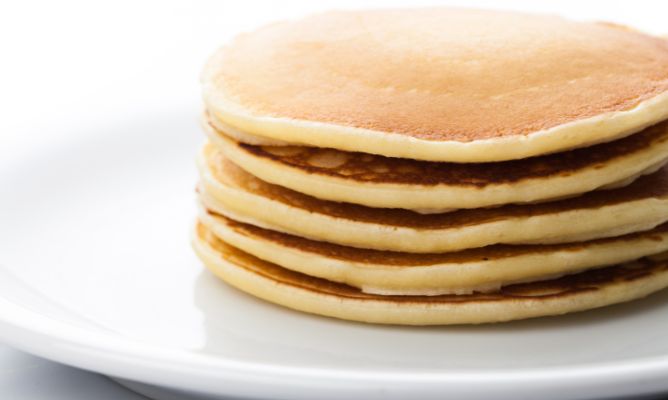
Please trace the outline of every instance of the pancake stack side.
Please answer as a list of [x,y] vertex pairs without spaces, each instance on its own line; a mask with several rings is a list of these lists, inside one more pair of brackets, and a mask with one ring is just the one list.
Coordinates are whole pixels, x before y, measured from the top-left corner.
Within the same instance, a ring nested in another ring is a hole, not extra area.
[[331,12],[274,24],[240,36],[212,56],[202,75],[205,109],[200,118],[208,140],[199,154],[198,217],[192,244],[205,265],[225,282],[259,298],[307,313],[371,323],[414,325],[478,324],[557,315],[593,309],[640,298],[668,287],[668,41],[613,24],[573,22],[559,17],[496,11],[434,8]]

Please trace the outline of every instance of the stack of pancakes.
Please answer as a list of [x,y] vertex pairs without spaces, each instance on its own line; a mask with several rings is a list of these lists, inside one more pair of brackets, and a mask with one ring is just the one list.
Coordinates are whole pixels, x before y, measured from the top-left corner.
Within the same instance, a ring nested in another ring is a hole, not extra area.
[[557,17],[477,10],[436,8],[327,13],[292,22],[277,23],[241,36],[213,56],[203,74],[205,110],[202,123],[210,139],[200,154],[199,217],[193,246],[205,264],[224,281],[255,296],[302,311],[351,320],[400,324],[441,324],[493,322],[573,312],[640,298],[668,286],[668,195],[668,80],[668,41],[612,24],[572,22]]

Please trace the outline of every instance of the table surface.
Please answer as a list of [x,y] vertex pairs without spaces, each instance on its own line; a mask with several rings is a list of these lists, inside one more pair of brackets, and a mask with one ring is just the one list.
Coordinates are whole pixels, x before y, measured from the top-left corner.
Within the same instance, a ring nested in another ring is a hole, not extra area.
[[[99,93],[107,91],[131,91],[138,113],[147,105],[159,105],[165,102],[194,104],[199,101],[198,73],[207,55],[234,33],[251,29],[270,20],[284,19],[331,8],[365,8],[381,6],[401,6],[409,3],[403,0],[325,0],[318,2],[288,0],[281,2],[247,0],[243,2],[201,1],[120,1],[104,3],[79,1],[44,1],[14,2],[0,12],[0,46],[3,50],[3,72],[0,76],[0,109],[4,110],[0,123],[0,142],[12,145],[13,156],[20,156],[22,149],[27,151],[61,118],[68,119],[84,105],[101,110],[113,110],[119,104],[109,104]],[[84,400],[136,400],[144,398],[121,387],[106,377],[64,366],[25,354],[0,344],[0,399],[23,400]],[[664,5],[652,0],[593,2],[566,0],[540,2],[516,0],[500,2],[488,0],[422,1],[409,4],[447,4],[516,9],[560,14],[580,19],[609,20],[636,26],[653,33],[666,33]],[[132,77],[150,70],[152,78],[141,87],[132,86]],[[36,93],[40,103],[53,105],[40,111],[40,118],[36,120],[34,106]],[[42,73],[45,58],[49,60],[49,74]],[[169,98],[177,92],[180,99]],[[103,114],[86,117],[102,118]]]
[[4,345],[0,345],[0,398],[16,400],[145,400],[145,397],[135,394],[117,384],[108,378],[89,372],[65,366],[26,354]]

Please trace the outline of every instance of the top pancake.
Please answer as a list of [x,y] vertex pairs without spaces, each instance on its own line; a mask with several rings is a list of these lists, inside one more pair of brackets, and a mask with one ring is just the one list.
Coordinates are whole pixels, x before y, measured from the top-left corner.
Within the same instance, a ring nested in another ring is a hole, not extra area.
[[493,11],[435,8],[324,13],[297,21],[273,24],[239,38],[213,56],[203,74],[205,103],[216,119],[255,137],[397,157],[437,161],[482,162],[518,159],[620,138],[668,117],[668,41],[609,24],[572,22],[558,17]]

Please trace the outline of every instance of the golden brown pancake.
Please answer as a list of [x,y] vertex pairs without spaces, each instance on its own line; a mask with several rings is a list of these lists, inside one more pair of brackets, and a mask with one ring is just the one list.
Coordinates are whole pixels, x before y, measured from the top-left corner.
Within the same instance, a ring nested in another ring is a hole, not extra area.
[[205,126],[214,145],[230,160],[258,178],[322,199],[347,202],[374,207],[400,208],[433,211],[452,209],[489,207],[502,204],[534,202],[566,197],[609,186],[628,184],[642,174],[654,171],[668,159],[668,122],[663,122],[623,139],[565,152],[519,160],[493,163],[473,163],[465,164],[420,161],[302,146],[257,146],[235,142],[205,121]]
[[412,9],[329,12],[294,21],[272,24],[251,33],[241,35],[214,55],[203,72],[204,100],[214,118],[251,136],[313,146],[432,161],[483,162],[517,159],[578,147],[626,136],[668,117],[668,41],[610,24],[576,22],[553,16],[499,11],[447,8]]
[[414,325],[433,325],[482,323],[497,322],[576,312],[641,298],[668,286],[668,262],[658,257],[654,259],[644,258],[634,262],[598,269],[547,281],[507,286],[494,293],[463,295],[417,296],[384,296],[363,293],[356,288],[295,272],[261,260],[228,245],[218,239],[199,224],[196,230],[193,245],[200,258],[211,271],[227,283],[259,298],[297,310],[336,318],[375,323]]
[[200,223],[221,240],[251,255],[291,270],[356,287],[367,293],[408,295],[463,294],[494,291],[513,283],[542,280],[593,268],[630,261],[646,256],[668,251],[668,223],[651,230],[617,237],[584,242],[549,245],[498,245],[449,253],[420,254],[362,249],[311,240],[242,223],[212,212],[201,210]]
[[258,179],[231,163],[212,147],[206,147],[200,161],[201,183],[201,198],[207,208],[239,221],[316,240],[325,241],[355,247],[421,253],[454,251],[500,243],[554,243],[580,241],[613,236],[650,229],[668,220],[668,168],[664,168],[653,174],[642,177],[626,187],[611,190],[591,192],[578,197],[553,202],[525,205],[508,205],[496,208],[454,211],[446,213],[427,215],[400,209],[381,209],[317,199]]

